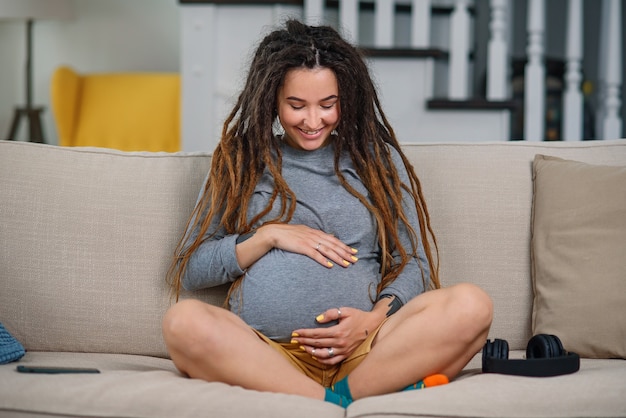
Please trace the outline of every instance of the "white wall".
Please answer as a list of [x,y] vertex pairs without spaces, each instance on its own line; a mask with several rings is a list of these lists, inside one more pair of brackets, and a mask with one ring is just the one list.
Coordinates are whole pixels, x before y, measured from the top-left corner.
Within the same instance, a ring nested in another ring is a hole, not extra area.
[[[44,133],[47,143],[57,144],[57,138],[49,102],[49,82],[54,69],[61,65],[69,65],[81,72],[152,71],[179,72],[180,63],[180,28],[179,5],[177,0],[73,0],[74,19],[67,21],[41,21],[35,23],[33,33],[33,64],[34,104],[45,106],[44,119]],[[0,104],[0,138],[5,140],[13,115],[13,108],[25,102],[25,76],[26,34],[25,23],[0,21]],[[27,136],[27,127],[23,123],[19,129],[18,139],[25,140]]]

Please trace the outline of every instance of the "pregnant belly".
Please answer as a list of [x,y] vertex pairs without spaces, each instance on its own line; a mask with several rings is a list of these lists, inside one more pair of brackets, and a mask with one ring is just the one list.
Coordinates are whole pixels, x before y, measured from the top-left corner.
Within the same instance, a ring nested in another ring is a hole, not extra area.
[[339,266],[326,268],[306,256],[274,249],[248,269],[239,291],[232,294],[230,302],[232,311],[237,313],[251,326],[270,338],[281,341],[288,341],[293,330],[303,328],[314,328],[334,325],[317,323],[314,317],[329,309],[339,307],[352,307],[367,311],[372,309],[378,278],[378,265],[373,257],[362,255],[357,263],[346,268]]

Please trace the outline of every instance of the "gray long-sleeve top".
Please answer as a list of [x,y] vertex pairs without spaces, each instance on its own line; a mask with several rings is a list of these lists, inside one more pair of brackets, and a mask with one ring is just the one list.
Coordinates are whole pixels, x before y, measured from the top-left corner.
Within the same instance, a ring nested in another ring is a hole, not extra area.
[[[241,288],[230,297],[230,308],[252,327],[270,338],[280,341],[288,341],[293,330],[301,328],[313,328],[323,326],[314,321],[316,316],[328,309],[336,307],[351,307],[369,311],[373,308],[377,285],[380,281],[380,253],[374,216],[359,201],[341,186],[334,172],[333,162],[334,148],[332,144],[314,151],[298,150],[283,144],[283,162],[282,175],[296,196],[297,204],[291,224],[303,224],[333,234],[350,247],[358,249],[358,262],[346,268],[336,265],[329,270],[307,256],[274,248],[243,272],[237,262],[235,252],[237,235],[225,235],[222,230],[201,245],[190,258],[182,286],[188,290],[196,290],[231,282],[245,273]],[[423,281],[417,259],[413,258],[394,282],[385,289],[383,293],[396,296],[403,304],[424,291],[423,283],[429,280],[428,264],[420,240],[418,252],[425,276]],[[273,181],[267,170],[257,185],[248,210],[249,219],[265,207],[273,191]],[[349,157],[343,156],[340,166],[343,174],[351,186],[367,197],[368,192],[360,180]],[[419,232],[419,222],[412,197],[404,191],[403,202],[404,210],[415,231]],[[408,176],[397,151],[390,148],[402,181],[408,185]],[[403,227],[400,234],[404,247],[410,252],[411,246],[407,231]],[[274,218],[278,209],[274,209],[265,219]],[[210,227],[210,232],[217,228],[215,224]]]

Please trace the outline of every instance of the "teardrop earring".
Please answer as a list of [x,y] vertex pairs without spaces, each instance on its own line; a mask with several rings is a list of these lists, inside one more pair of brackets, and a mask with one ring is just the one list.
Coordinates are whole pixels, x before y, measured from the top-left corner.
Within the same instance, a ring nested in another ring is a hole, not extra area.
[[280,122],[281,121],[277,118],[276,118],[273,123],[272,128],[273,135],[277,137],[281,137],[284,136],[285,132],[284,128]]

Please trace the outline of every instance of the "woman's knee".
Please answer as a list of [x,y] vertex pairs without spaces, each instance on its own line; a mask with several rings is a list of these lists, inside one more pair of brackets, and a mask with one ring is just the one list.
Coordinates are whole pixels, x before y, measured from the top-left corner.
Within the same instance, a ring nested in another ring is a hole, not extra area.
[[213,313],[213,309],[221,309],[196,300],[191,299],[181,301],[172,306],[166,313],[163,319],[162,326],[163,336],[168,349],[172,350],[176,347],[190,347],[193,340],[197,341],[201,339],[205,341],[210,341],[212,332],[210,324],[217,324],[216,313]]
[[194,317],[193,312],[201,308],[199,305],[200,302],[195,300],[182,300],[169,308],[166,312],[163,318],[162,325],[164,335],[169,335],[181,331],[181,329],[189,326],[189,319]]
[[493,317],[493,304],[491,299],[487,293],[478,286],[468,283],[462,283],[451,288],[452,292],[452,304],[457,314],[462,330],[474,330],[470,334],[481,334],[487,332],[491,324]]

